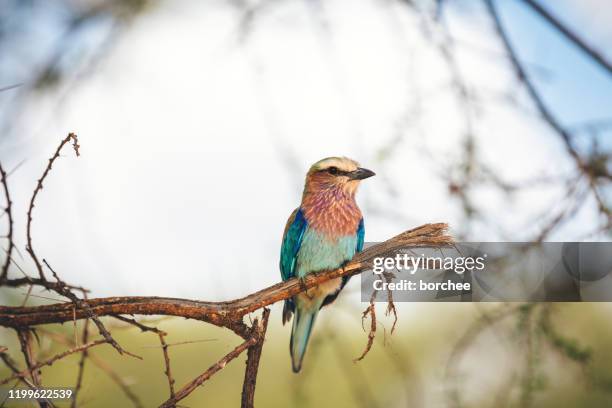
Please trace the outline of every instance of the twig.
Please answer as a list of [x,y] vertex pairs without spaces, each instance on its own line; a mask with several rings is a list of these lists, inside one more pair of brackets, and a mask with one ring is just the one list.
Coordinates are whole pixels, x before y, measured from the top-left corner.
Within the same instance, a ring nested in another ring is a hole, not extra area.
[[7,233],[8,247],[6,251],[7,258],[5,260],[0,271],[0,285],[7,279],[9,267],[10,266],[12,251],[14,246],[13,239],[13,228],[12,205],[9,192],[7,178],[8,177],[2,166],[0,164],[0,170],[1,182],[5,196],[6,204],[4,211],[7,215],[8,221],[8,231]]
[[172,375],[171,371],[170,360],[168,352],[168,345],[165,341],[164,336],[167,334],[159,332],[158,334],[163,353],[165,366],[165,374],[167,378],[168,382],[170,395],[170,399],[175,399],[175,391],[174,387],[175,381]]
[[[7,280],[2,283],[2,286],[14,288],[29,285],[41,286],[46,289],[51,290],[57,292],[57,290],[61,285],[71,290],[75,290],[86,293],[89,293],[89,290],[83,287],[75,285],[68,284],[64,282],[60,283],[53,282],[49,281],[44,281],[38,278],[34,278],[26,276],[24,278],[10,279]],[[17,265],[14,260],[12,261]]]
[[39,193],[43,188],[43,183],[50,171],[54,162],[59,156],[64,145],[72,140],[73,142],[73,147],[78,157],[79,155],[79,147],[76,134],[70,133],[59,145],[54,155],[50,158],[47,166],[37,184],[32,195],[27,213],[27,224],[26,231],[27,243],[26,250],[30,255],[35,264],[37,270],[42,281],[46,280],[42,265],[39,260],[33,248],[31,231],[32,219],[32,215],[36,199]]
[[135,319],[119,315],[112,315],[112,317],[118,320],[122,321],[138,328],[143,332],[153,332],[157,334],[163,334],[165,335],[166,333],[162,331],[155,327],[145,325],[139,322]]
[[32,373],[36,372],[39,380],[40,372],[40,368],[51,365],[55,362],[63,358],[72,354],[77,353],[95,346],[108,343],[106,339],[100,339],[65,351],[54,356],[42,362],[34,363],[32,359],[28,365],[28,369],[21,372],[22,373],[17,373],[0,381],[0,385],[5,384],[28,373]]
[[[168,347],[172,347],[181,345],[194,344],[206,342],[217,341],[217,339],[200,339],[198,340],[194,340],[184,341],[172,343],[167,343],[166,346]],[[146,346],[142,346],[142,348],[159,348],[163,346],[158,345],[144,345]]]
[[368,353],[372,347],[376,332],[377,328],[377,324],[375,304],[375,300],[377,292],[378,291],[374,290],[371,296],[369,305],[366,309],[362,314],[362,327],[364,321],[369,314],[370,318],[370,330],[368,334],[368,338],[366,346],[361,355],[353,360],[355,362],[361,361]]
[[[36,360],[32,349],[31,334],[31,329],[28,328],[24,329],[18,329],[17,333],[21,348],[27,368],[28,369],[13,377],[15,378],[23,378],[27,374],[29,374],[35,387],[40,388],[41,385],[40,372],[39,368],[36,368]],[[45,408],[49,406],[48,400],[39,400],[38,403],[41,408]]]
[[[71,408],[76,408],[77,404],[77,398],[82,386],[83,379],[84,375],[85,363],[89,355],[88,350],[90,349],[84,349],[81,354],[81,357],[79,361],[77,379],[71,404]],[[85,344],[89,341],[89,320],[85,320],[84,324],[82,338],[82,343]]]
[[552,231],[560,226],[564,220],[566,220],[576,213],[580,209],[583,202],[588,196],[588,189],[585,189],[584,192],[577,191],[580,179],[578,177],[568,188],[566,194],[567,198],[574,198],[574,203],[569,203],[567,207],[563,209],[544,226],[539,234],[531,241],[539,243],[543,242]]
[[177,402],[185,398],[193,392],[197,388],[216,373],[225,367],[227,363],[231,361],[237,357],[248,348],[256,344],[258,340],[257,337],[251,337],[238,346],[237,347],[214,364],[208,369],[189,383],[187,384],[176,393],[175,397],[168,400],[161,404],[159,408],[167,408],[174,407]]
[[[93,313],[86,301],[79,299],[59,277],[44,258],[43,263],[50,269],[57,282],[55,285],[48,285],[46,277],[43,271],[43,267],[36,254],[33,247],[32,242],[31,226],[32,222],[32,215],[36,199],[43,187],[43,183],[51,170],[54,162],[59,156],[64,145],[72,141],[72,145],[77,157],[80,156],[78,140],[76,134],[70,133],[67,137],[63,139],[57,148],[54,154],[49,160],[49,162],[37,184],[31,198],[29,207],[27,213],[27,226],[26,230],[27,240],[26,250],[30,255],[34,262],[39,273],[40,284],[48,289],[52,289],[59,294],[71,300],[74,306],[84,310],[88,318],[92,319],[99,331],[106,341],[114,347],[120,354],[124,354],[141,359],[141,357],[133,354],[123,349],[113,338],[97,316]],[[73,320],[76,321],[76,309],[73,309]],[[26,277],[26,280],[30,279]]]
[[4,86],[0,88],[0,92],[2,92],[19,87],[23,85],[22,83],[16,83],[18,84],[7,85],[9,86]]
[[[107,374],[112,381],[117,385],[136,408],[144,408],[144,406],[137,395],[131,391],[130,387],[122,377],[114,371],[114,369],[103,360],[99,358],[93,353],[89,352],[88,354],[88,358],[94,365]],[[58,342],[68,346],[72,345],[70,337],[60,333],[48,331],[43,329],[38,330]]]
[[[24,374],[18,369],[17,365],[6,351],[6,347],[5,350],[0,352],[0,357],[7,366],[13,373],[18,374],[18,380],[22,382],[31,389],[35,390],[39,390],[39,387],[34,384],[28,379],[26,374]],[[45,400],[46,403],[53,408],[56,406],[49,400]],[[4,401],[0,404],[3,408]],[[15,387],[18,383],[16,381]]]
[[[377,329],[377,320],[376,315],[375,302],[378,290],[374,290],[371,295],[369,306],[366,309],[362,314],[362,329],[363,327],[363,323],[367,316],[370,315],[370,330],[368,334],[368,338],[365,349],[360,356],[354,359],[354,362],[361,361],[370,351],[374,341]],[[393,299],[393,293],[387,288],[387,308],[385,312],[386,317],[393,314],[394,318],[393,324],[390,333],[393,334],[398,320],[397,311]],[[387,283],[391,282],[393,274],[388,272],[386,272],[382,274]]]
[[547,106],[521,63],[500,19],[495,0],[484,0],[485,4],[493,22],[497,33],[501,40],[505,48],[512,66],[518,79],[525,87],[537,110],[543,119],[559,136],[565,145],[567,151],[574,161],[579,171],[586,176],[589,181],[589,185],[598,206],[600,212],[606,216],[609,223],[612,218],[610,211],[605,204],[598,190],[594,174],[590,164],[586,163],[579,154],[572,142],[572,136],[554,116]]
[[103,360],[99,358],[92,353],[89,353],[89,358],[93,364],[106,373],[110,377],[112,381],[116,383],[126,396],[132,403],[136,408],[144,408],[144,406],[137,395],[134,393],[124,379],[108,364]]
[[113,317],[121,321],[125,322],[138,328],[143,332],[153,332],[158,335],[162,350],[164,359],[165,369],[164,374],[166,375],[168,382],[170,394],[170,399],[175,398],[175,391],[174,387],[175,381],[172,375],[168,350],[169,345],[165,342],[165,337],[167,333],[155,327],[147,326],[139,322],[135,319],[130,318],[118,315],[114,315]]
[[19,379],[30,388],[34,389],[37,387],[30,381],[29,381],[26,375],[21,373],[16,363],[7,352],[7,348],[3,346],[0,352],[0,358],[11,371],[16,374],[20,374]]
[[582,161],[572,144],[570,135],[557,121],[548,109],[531,80],[529,76],[518,58],[515,50],[503,26],[498,12],[496,7],[495,0],[484,0],[488,10],[491,16],[497,33],[501,39],[519,81],[524,84],[531,98],[535,104],[537,109],[543,118],[561,137],[566,147],[568,152],[574,159],[579,166],[582,167]]
[[[387,288],[387,308],[385,314],[386,316],[393,315],[394,319],[390,332],[391,336],[394,332],[398,321],[398,317],[397,310],[394,303],[393,296],[393,292]],[[382,274],[388,284],[391,282],[393,276],[390,272],[386,272]]]
[[24,295],[24,300],[22,303],[23,306],[25,306],[26,302],[28,299],[30,297],[58,302],[63,302],[63,300],[61,299],[49,297],[48,296],[36,295],[31,293],[34,286],[30,285],[27,292],[23,293],[24,292],[20,293]]
[[23,300],[21,304],[22,307],[26,306],[27,303],[31,295],[31,293],[33,289],[33,285],[30,285],[28,288],[27,292],[26,292]]
[[[57,284],[55,291],[71,300],[74,305],[85,312],[87,317],[91,319],[97,327],[99,332],[109,344],[113,346],[120,354],[125,354],[139,359],[143,358],[125,350],[115,341],[98,317],[92,310],[87,302],[78,298],[73,292],[69,290],[57,274],[44,258],[43,262],[52,273],[56,280]],[[77,314],[77,310],[73,306],[72,311],[72,320],[76,322]]]
[[252,334],[257,340],[255,344],[248,349],[245,373],[242,392],[241,407],[244,408],[253,408],[256,383],[260,360],[266,333],[270,311],[268,308],[264,308],[262,316],[261,323],[257,324],[254,323],[252,327]]
[[523,2],[560,32],[563,36],[587,55],[602,68],[607,71],[608,74],[612,74],[612,64],[606,60],[604,56],[591,47],[574,32],[539,4],[533,0],[523,0]]
[[33,369],[36,364],[32,349],[31,340],[31,334],[29,329],[22,329],[17,331],[19,341],[26,365],[29,369],[24,373],[19,376],[24,376],[28,372],[35,386],[40,387],[40,370]]

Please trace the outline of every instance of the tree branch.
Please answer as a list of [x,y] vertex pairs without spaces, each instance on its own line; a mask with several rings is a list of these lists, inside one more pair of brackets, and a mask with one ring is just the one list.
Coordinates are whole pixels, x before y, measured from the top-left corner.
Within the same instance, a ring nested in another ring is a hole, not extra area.
[[[402,233],[384,242],[370,246],[341,268],[312,274],[301,280],[295,278],[269,287],[239,299],[223,302],[211,302],[172,298],[152,297],[119,297],[86,299],[82,300],[72,293],[50,268],[57,280],[55,291],[69,298],[73,302],[67,302],[31,307],[0,306],[0,326],[16,328],[19,332],[30,330],[37,325],[75,321],[79,319],[91,319],[95,322],[102,316],[110,316],[131,324],[143,330],[158,333],[162,346],[170,390],[170,398],[160,406],[173,407],[245,350],[248,349],[242,396],[242,408],[253,408],[257,374],[270,311],[265,307],[289,298],[329,280],[345,276],[351,276],[370,269],[374,258],[393,255],[402,248],[432,247],[451,246],[454,240],[447,234],[447,224],[440,223],[425,225]],[[170,372],[170,360],[163,337],[164,333],[158,329],[145,326],[134,319],[119,315],[165,315],[195,319],[230,329],[244,339],[243,343],[178,391],[174,391],[174,380]],[[260,322],[257,318],[249,328],[243,321],[243,316],[264,308]],[[69,354],[86,350],[93,345],[110,342],[99,327],[104,339],[68,350]],[[128,388],[124,390],[137,407],[141,405]],[[52,282],[40,279],[41,286],[48,287]],[[37,372],[38,365],[32,363],[29,371]]]
[[76,290],[82,293],[87,293],[90,291],[83,287],[75,285],[68,284],[62,281],[60,283],[48,281],[44,281],[38,278],[25,277],[21,278],[9,279],[2,282],[2,286],[7,287],[15,288],[23,286],[42,286],[49,290],[57,292],[60,288],[62,286],[72,290]]
[[62,303],[31,307],[0,306],[0,326],[18,328],[53,323],[59,323],[91,317],[92,312],[96,317],[121,314],[138,315],[168,315],[195,319],[230,329],[244,338],[249,335],[249,328],[241,322],[243,316],[277,302],[287,299],[315,286],[335,278],[354,275],[369,269],[374,258],[393,254],[401,248],[430,247],[444,247],[452,244],[452,238],[446,233],[447,224],[438,224],[427,224],[403,233],[384,242],[372,246],[357,255],[342,268],[308,275],[302,282],[296,278],[279,283],[239,299],[222,302],[211,302],[159,297],[121,297],[95,298],[87,301],[88,308],[84,308],[82,303],[76,306],[71,303]]
[[21,372],[18,368],[17,364],[7,352],[9,350],[5,347],[0,345],[0,358],[5,364],[13,373],[18,374],[19,380],[27,386],[32,389],[37,389],[37,387],[29,380],[25,374],[21,374]]
[[[26,374],[29,374],[36,388],[40,388],[41,384],[41,378],[40,368],[37,368],[36,359],[32,347],[32,333],[28,327],[24,329],[18,329],[17,333],[21,348],[27,368],[25,371],[20,373],[20,375],[16,375],[15,378],[24,378]],[[43,399],[44,400],[38,400],[38,403],[41,408],[45,408],[50,406],[49,402]]]
[[485,5],[492,20],[497,34],[501,40],[517,78],[525,87],[537,110],[543,119],[554,131],[562,140],[568,153],[574,161],[578,170],[587,178],[591,192],[597,203],[599,212],[605,216],[608,220],[607,225],[612,224],[612,215],[609,208],[606,205],[597,187],[597,178],[599,174],[593,167],[593,163],[583,159],[576,148],[573,143],[571,134],[557,119],[552,112],[547,106],[517,55],[515,50],[501,20],[495,0],[484,0]]
[[254,408],[254,399],[257,375],[258,374],[259,364],[265,338],[270,310],[264,307],[261,324],[253,325],[253,335],[258,341],[248,349],[244,381],[243,385],[241,405],[242,408]]
[[203,373],[179,390],[174,397],[161,404],[159,408],[170,408],[176,406],[177,402],[185,398],[212,376],[225,367],[227,363],[231,361],[240,355],[244,351],[257,343],[258,339],[255,335],[238,346],[233,350],[222,358]]
[[610,74],[612,74],[612,64],[605,59],[604,56],[590,46],[575,33],[543,7],[534,0],[523,0],[524,3],[549,23],[564,36],[568,40],[588,56],[596,63]]
[[92,320],[98,329],[99,332],[109,344],[115,348],[120,354],[126,354],[134,358],[142,359],[141,357],[125,350],[116,342],[100,320],[96,313],[93,312],[87,301],[79,299],[64,283],[44,258],[43,262],[51,271],[57,282],[57,286],[54,290],[59,294],[71,300],[73,305],[72,310],[72,320],[76,320],[76,312],[77,308],[84,311],[86,317]]
[[121,321],[125,322],[138,328],[143,332],[152,332],[158,335],[164,359],[165,369],[164,374],[166,375],[168,382],[170,394],[170,399],[175,398],[175,392],[174,385],[175,381],[172,375],[171,368],[170,359],[168,351],[169,345],[165,340],[167,333],[155,327],[151,327],[143,324],[134,319],[118,315],[112,316]]
[[[86,361],[88,357],[88,348],[82,351],[80,359],[78,365],[78,371],[76,385],[75,385],[73,398],[71,404],[71,408],[77,408],[77,399],[82,386]],[[89,339],[89,320],[86,320],[83,326],[82,343],[87,343]]]
[[0,284],[2,284],[7,278],[9,268],[11,260],[12,252],[14,244],[13,241],[13,228],[12,205],[9,192],[7,180],[7,174],[4,170],[0,164],[0,175],[1,179],[0,182],[3,188],[4,193],[6,202],[6,206],[3,211],[7,214],[8,222],[8,233],[7,231],[8,247],[6,253],[7,258],[5,260],[0,271]]
[[502,42],[510,60],[512,66],[519,81],[524,84],[530,97],[533,101],[542,117],[559,135],[562,139],[566,147],[568,152],[576,162],[579,168],[583,167],[582,160],[575,149],[571,140],[571,136],[556,119],[547,107],[520,61],[500,19],[495,0],[485,0],[485,4],[494,24],[495,29]]
[[40,372],[40,368],[52,365],[56,361],[72,354],[80,352],[88,349],[95,346],[108,343],[106,339],[100,339],[65,351],[54,356],[44,361],[33,364],[27,364],[29,365],[28,369],[21,372],[15,374],[0,381],[0,385],[3,385],[15,379],[23,377],[28,373]]
[[32,215],[36,199],[39,193],[43,188],[43,182],[51,170],[53,164],[59,156],[64,145],[72,140],[73,142],[73,147],[78,157],[79,155],[79,147],[76,134],[70,132],[69,135],[60,143],[53,156],[49,160],[48,164],[37,184],[31,197],[29,207],[27,213],[27,220],[26,233],[27,243],[26,250],[34,262],[41,280],[45,281],[46,279],[41,262],[39,260],[33,248],[32,240],[31,227],[33,218]]
[[[144,406],[140,399],[130,388],[130,386],[123,377],[116,372],[106,359],[101,358],[97,356],[92,352],[88,352],[87,359],[91,361],[97,368],[101,370],[118,386],[128,399],[131,401],[135,408],[144,408]],[[39,329],[39,332],[59,343],[70,347],[73,343],[69,337],[59,332],[48,331],[44,329]],[[78,407],[78,402],[74,404]],[[75,394],[74,399],[78,396]]]

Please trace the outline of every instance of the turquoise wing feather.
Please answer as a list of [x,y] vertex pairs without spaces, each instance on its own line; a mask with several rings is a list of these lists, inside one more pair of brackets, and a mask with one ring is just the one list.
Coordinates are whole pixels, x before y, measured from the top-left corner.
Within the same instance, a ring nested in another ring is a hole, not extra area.
[[301,245],[305,230],[307,226],[307,222],[303,215],[302,211],[298,208],[290,216],[286,226],[281,248],[280,261],[280,268],[282,280],[285,281],[295,276],[295,270],[297,255]]
[[357,231],[357,236],[356,253],[360,252],[363,250],[365,234],[365,229],[364,222],[363,218],[361,218]]
[[[285,230],[281,247],[280,262],[280,268],[282,280],[285,281],[294,277],[295,273],[297,256],[303,240],[303,237],[307,227],[307,222],[300,208],[297,208],[291,215],[288,220]],[[292,299],[287,299],[284,303],[282,318],[283,325],[290,320],[295,308],[294,303]]]

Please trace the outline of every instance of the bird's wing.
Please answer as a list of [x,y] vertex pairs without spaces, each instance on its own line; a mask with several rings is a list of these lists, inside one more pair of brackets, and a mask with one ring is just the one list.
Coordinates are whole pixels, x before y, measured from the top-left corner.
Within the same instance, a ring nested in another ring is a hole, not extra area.
[[295,276],[295,270],[297,255],[300,248],[305,230],[307,226],[307,222],[300,208],[297,208],[291,215],[288,220],[286,225],[281,248],[280,261],[281,278],[285,281]]
[[[295,276],[295,271],[297,255],[300,248],[305,230],[307,226],[307,222],[300,208],[297,208],[290,216],[287,222],[284,233],[282,242],[280,258],[280,268],[282,280],[285,281]],[[283,325],[290,320],[294,310],[295,306],[292,299],[287,299],[284,303],[282,318]]]
[[359,223],[357,231],[357,236],[356,253],[360,252],[363,250],[365,234],[365,229],[363,217],[362,217]]

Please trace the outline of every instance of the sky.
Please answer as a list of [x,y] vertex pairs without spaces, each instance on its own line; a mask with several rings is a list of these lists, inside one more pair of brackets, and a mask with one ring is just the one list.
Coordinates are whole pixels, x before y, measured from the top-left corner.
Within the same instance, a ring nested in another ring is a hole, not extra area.
[[[375,1],[326,1],[324,18],[314,18],[305,2],[288,2],[264,14],[246,39],[241,39],[234,9],[214,2],[162,2],[135,21],[93,69],[84,61],[76,67],[81,79],[30,99],[21,114],[10,119],[13,136],[0,140],[0,158],[8,169],[26,160],[10,179],[17,215],[16,231],[23,232],[27,200],[44,165],[60,139],[72,130],[79,135],[82,156],[77,159],[68,148],[54,167],[34,212],[34,247],[67,280],[93,288],[95,295],[162,295],[221,300],[239,296],[279,281],[278,252],[286,218],[299,203],[304,175],[311,163],[329,155],[347,155],[378,172],[376,177],[365,181],[357,197],[366,218],[367,241],[381,240],[422,223],[446,221],[457,231],[462,229],[463,215],[459,204],[449,198],[440,170],[461,156],[460,147],[466,127],[462,107],[449,86],[451,77],[440,55],[421,32],[422,22],[398,5],[384,6]],[[502,178],[517,181],[572,172],[561,141],[534,115],[525,95],[516,85],[480,7],[465,1],[448,8],[445,16],[457,40],[458,61],[466,81],[484,97],[475,109],[478,153]],[[518,1],[502,1],[502,15],[522,57],[533,62],[532,72],[554,73],[535,78],[556,113],[568,124],[606,117],[612,104],[612,81],[523,10]],[[561,185],[535,186],[510,198],[485,185],[474,192],[483,217],[469,231],[472,240],[525,239],[538,229],[544,214],[554,211],[560,200]],[[609,44],[611,23],[598,12],[596,0],[578,14],[577,1],[552,2],[561,16],[572,14],[593,26],[592,38],[601,45]],[[593,228],[597,219],[590,204],[552,238],[559,240],[575,239]],[[38,24],[26,53],[41,54],[60,35],[55,24]],[[84,43],[95,43],[109,27],[102,20],[98,29],[84,34]],[[500,102],[502,96],[516,91],[517,106]],[[8,91],[0,94],[0,106],[9,107],[13,97]],[[1,72],[12,72],[11,82],[27,71],[5,68]]]
[[[567,42],[535,15],[517,1],[500,2],[503,7],[505,17],[519,23],[507,25],[514,42],[522,45],[518,48],[521,57],[528,61],[533,61],[542,66],[555,68],[552,78],[534,75],[539,79],[538,83],[558,117],[567,125],[578,124],[587,120],[609,119],[612,103],[612,85],[609,75],[602,69],[583,56],[580,50]],[[593,43],[596,48],[610,59],[609,45],[612,40],[612,29],[610,25],[612,14],[602,1],[587,1],[582,4],[566,0],[557,2],[548,1],[543,3],[563,21],[582,21],[576,28],[576,32]]]

